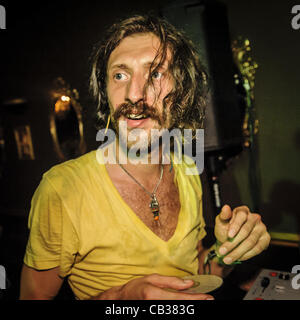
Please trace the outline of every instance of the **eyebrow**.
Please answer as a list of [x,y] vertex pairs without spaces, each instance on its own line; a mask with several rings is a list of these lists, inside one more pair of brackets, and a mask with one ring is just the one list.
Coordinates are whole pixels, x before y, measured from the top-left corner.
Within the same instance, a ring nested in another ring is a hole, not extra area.
[[[109,70],[120,69],[126,70],[130,70],[130,67],[128,65],[121,63],[122,64],[115,63],[117,64],[113,64],[110,68],[109,66]],[[149,66],[151,66],[153,62],[147,62],[142,66],[149,68],[151,67]],[[163,65],[160,66],[160,67],[168,69],[167,68],[164,63]],[[158,65],[154,65],[154,69],[159,65],[157,64]]]
[[125,64],[116,64],[112,65],[109,69],[129,69],[129,67]]

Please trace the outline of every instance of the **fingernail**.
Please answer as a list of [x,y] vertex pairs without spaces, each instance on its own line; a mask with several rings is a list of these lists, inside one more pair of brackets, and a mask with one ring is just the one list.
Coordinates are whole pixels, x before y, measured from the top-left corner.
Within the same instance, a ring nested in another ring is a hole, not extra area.
[[216,300],[212,297],[208,297],[208,298],[205,299],[207,300]]
[[221,247],[219,250],[219,252],[221,255],[225,255],[227,253],[227,249],[225,247]]
[[229,257],[227,257],[223,259],[223,262],[226,264],[231,264],[233,261],[233,259]]
[[189,279],[184,279],[183,282],[186,283],[192,283],[194,281]]
[[233,229],[231,230],[229,230],[228,235],[228,237],[233,238],[235,235],[235,230]]

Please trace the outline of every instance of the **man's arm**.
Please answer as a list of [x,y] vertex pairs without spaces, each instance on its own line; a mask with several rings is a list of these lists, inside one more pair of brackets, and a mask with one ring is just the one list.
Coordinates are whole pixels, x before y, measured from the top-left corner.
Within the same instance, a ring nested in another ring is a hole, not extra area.
[[94,300],[213,300],[212,295],[201,293],[195,294],[182,292],[182,290],[190,288],[193,284],[193,280],[184,280],[180,278],[169,276],[164,276],[156,274],[153,274],[132,280],[122,286],[114,287],[91,299]]
[[54,268],[49,270],[39,271],[29,267],[24,264],[22,270],[21,276],[20,293],[20,300],[51,300],[55,298],[59,291],[63,283],[64,279],[59,276],[59,267]]
[[[92,300],[157,300],[209,300],[213,299],[210,295],[204,294],[193,294],[183,293],[179,292],[192,286],[193,281],[187,281],[174,277],[167,277],[154,274],[138,279],[132,280],[122,286],[114,287],[90,299]],[[59,267],[53,269],[42,271],[38,271],[23,265],[21,277],[21,281],[20,300],[51,300],[57,295],[63,282],[63,279],[59,277]],[[176,292],[171,292],[163,289],[167,289],[169,288],[180,291]]]

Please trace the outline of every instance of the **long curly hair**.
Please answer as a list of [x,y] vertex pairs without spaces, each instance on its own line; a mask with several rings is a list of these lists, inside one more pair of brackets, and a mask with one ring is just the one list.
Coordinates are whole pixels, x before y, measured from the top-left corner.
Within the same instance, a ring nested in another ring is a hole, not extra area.
[[[105,128],[110,111],[106,88],[107,76],[107,65],[111,54],[124,38],[134,34],[139,34],[151,33],[158,37],[160,41],[160,46],[157,54],[149,70],[150,74],[160,67],[166,58],[168,48],[171,52],[171,61],[169,61],[169,72],[173,79],[174,83],[174,88],[163,100],[164,110],[168,104],[173,118],[172,128],[185,129],[190,129],[194,130],[203,128],[208,81],[207,74],[197,52],[196,48],[192,42],[183,32],[178,30],[164,19],[151,15],[135,15],[112,25],[108,30],[102,41],[95,46],[92,61],[92,67],[90,79],[90,91],[97,102],[96,113],[96,128],[99,129]],[[148,77],[148,85],[150,84],[152,77]]]

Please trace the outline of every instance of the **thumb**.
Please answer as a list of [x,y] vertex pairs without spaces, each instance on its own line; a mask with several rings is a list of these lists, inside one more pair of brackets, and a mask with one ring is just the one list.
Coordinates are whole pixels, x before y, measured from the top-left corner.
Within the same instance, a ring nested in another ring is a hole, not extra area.
[[233,213],[229,205],[224,205],[220,213],[219,218],[220,218],[220,222],[224,223],[228,223],[232,217],[233,215]]
[[169,276],[163,276],[155,274],[148,277],[148,280],[151,284],[161,288],[173,288],[171,289],[181,290],[186,289],[190,287],[194,284],[194,280],[188,280],[177,277]]
[[233,213],[230,207],[231,206],[225,205],[222,209],[220,214],[218,215],[216,219],[215,230],[215,236],[217,240],[221,243],[223,243],[227,240],[228,236],[229,223],[233,215]]

